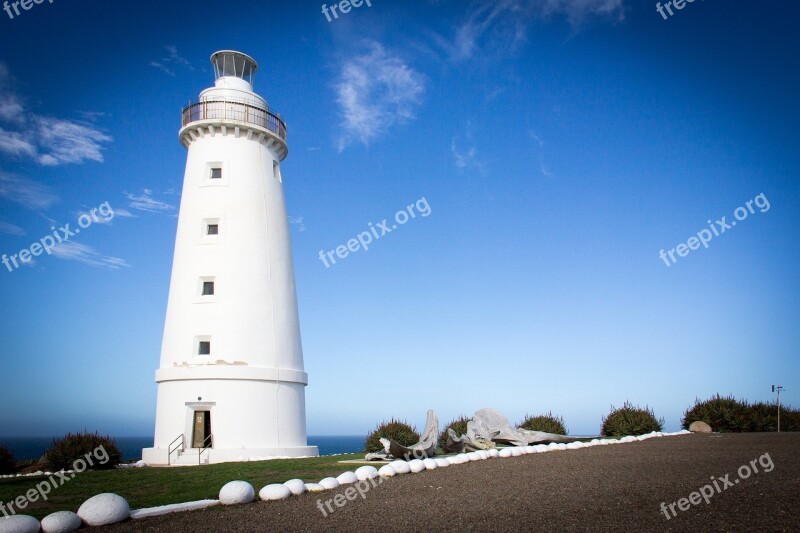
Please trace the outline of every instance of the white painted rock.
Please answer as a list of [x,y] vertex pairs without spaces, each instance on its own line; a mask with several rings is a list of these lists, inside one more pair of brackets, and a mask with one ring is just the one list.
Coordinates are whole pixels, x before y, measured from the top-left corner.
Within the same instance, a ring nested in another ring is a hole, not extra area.
[[425,469],[425,465],[422,460],[416,459],[414,459],[408,462],[408,463],[412,473],[417,473],[421,472]]
[[327,489],[320,484],[316,483],[306,483],[305,486],[307,492],[316,493],[323,492]]
[[488,455],[492,458],[498,458],[500,455],[498,450],[494,448],[487,450]]
[[293,495],[300,495],[306,491],[305,483],[300,479],[292,479],[285,482],[284,481],[284,485],[289,488],[289,489]]
[[504,448],[499,451],[499,457],[504,458],[506,458],[513,457],[512,450],[511,448]]
[[130,517],[130,508],[128,502],[120,496],[112,493],[103,493],[90,498],[81,505],[77,513],[84,523],[90,526],[97,526],[108,525],[124,521]]
[[41,528],[43,533],[71,533],[76,531],[81,527],[82,523],[81,518],[75,513],[68,511],[60,511],[51,514],[42,519]]
[[579,449],[584,447],[584,444],[580,442],[571,442],[573,443],[569,443],[566,445],[567,449],[571,450],[575,449]]
[[408,462],[400,460],[396,460],[391,463],[390,464],[397,474],[407,474],[411,472],[411,468],[408,463]]
[[539,444],[541,445],[535,445],[534,448],[534,452],[537,453],[542,453],[548,451],[549,451],[549,449],[547,445],[543,445]]
[[713,433],[712,428],[706,422],[702,421],[693,421],[689,427],[689,431],[693,433]]
[[335,478],[331,477],[328,477],[321,480],[318,484],[327,490],[335,489],[339,487],[340,485],[339,481]]
[[537,453],[535,446],[531,445],[527,445],[529,446],[525,446],[526,453],[530,454],[535,453]]
[[435,459],[436,462],[438,467],[446,467],[450,466],[450,462],[446,459],[444,458],[439,458]]
[[512,456],[514,457],[518,457],[522,455],[524,455],[523,454],[522,450],[518,447],[512,447],[514,448],[510,448]]
[[284,484],[268,484],[259,491],[259,498],[263,501],[274,501],[288,498],[293,494],[289,487]]
[[467,458],[471,461],[475,461],[480,460],[480,457],[477,452],[473,451],[466,454]]
[[392,477],[396,475],[396,472],[394,468],[391,464],[384,464],[378,471],[378,475],[382,477]]
[[431,470],[435,469],[439,466],[438,465],[436,460],[431,458],[427,458],[423,460],[422,460],[426,470]]
[[489,459],[489,456],[487,451],[485,450],[478,450],[480,451],[476,452],[479,456],[480,459],[483,460]]
[[378,470],[374,466],[368,465],[358,467],[360,468],[356,469],[355,474],[358,480],[361,481],[372,479],[378,476]]
[[623,443],[628,443],[636,441],[636,437],[632,436],[626,436],[619,440]]
[[31,516],[23,515],[11,515],[13,516],[0,518],[0,533],[38,533],[39,531],[40,525],[38,520]]
[[349,484],[355,483],[359,481],[355,473],[351,471],[346,471],[338,476],[336,479],[340,485]]
[[253,501],[255,494],[254,488],[247,481],[231,481],[223,486],[219,493],[219,499],[221,504],[226,505],[232,505],[248,503]]

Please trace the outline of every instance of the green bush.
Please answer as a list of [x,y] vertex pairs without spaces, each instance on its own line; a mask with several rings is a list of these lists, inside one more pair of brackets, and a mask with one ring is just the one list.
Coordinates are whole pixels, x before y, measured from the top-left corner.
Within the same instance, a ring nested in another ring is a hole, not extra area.
[[[746,420],[747,422],[746,431],[755,432],[777,431],[778,427],[778,410],[777,405],[760,402],[750,405],[746,412]],[[785,420],[782,416],[782,425],[785,430]]]
[[[56,471],[72,469],[75,462],[82,458],[87,465],[87,469],[112,469],[121,461],[121,454],[114,440],[107,436],[101,436],[97,433],[85,433],[67,434],[64,438],[54,439],[52,447],[45,453],[44,458],[45,463],[48,468]],[[91,465],[87,457],[91,459]]]
[[[740,432],[750,430],[750,405],[745,401],[736,400],[733,396],[722,397],[718,394],[706,401],[695,400],[695,405],[685,412],[682,421],[682,428],[687,429],[692,422],[699,420],[708,424],[714,431],[723,432]],[[768,423],[767,412],[760,409],[756,416],[756,424],[763,424]]]
[[446,445],[448,437],[447,429],[453,429],[457,436],[461,436],[467,433],[467,424],[471,419],[463,415],[454,419],[447,425],[443,429],[439,436],[439,445],[442,449]]
[[4,475],[11,474],[15,473],[16,469],[16,464],[13,457],[13,453],[9,449],[2,445],[0,445],[0,475]]
[[365,452],[378,452],[384,449],[379,440],[381,438],[386,438],[394,441],[404,446],[410,446],[419,442],[420,436],[416,429],[404,421],[400,421],[392,419],[388,422],[381,422],[372,433],[368,435],[365,441]]
[[[688,429],[689,425],[696,420],[702,420],[711,426],[714,431],[725,432],[755,432],[778,431],[778,409],[776,404],[760,402],[751,405],[747,401],[734,399],[733,395],[725,398],[718,394],[705,401],[695,400],[695,405],[686,411],[682,420],[683,429]],[[781,406],[781,431],[800,431],[800,412],[788,406]]]
[[548,411],[548,413],[544,415],[532,416],[526,415],[524,420],[519,426],[520,428],[533,431],[537,431],[562,435],[566,435],[568,432],[564,424],[563,417],[553,415],[551,411]]
[[605,436],[631,436],[640,435],[656,431],[661,431],[663,427],[663,419],[656,419],[653,411],[646,407],[644,409],[632,405],[627,400],[621,408],[617,408],[611,407],[611,412],[603,419],[601,429],[601,434]]

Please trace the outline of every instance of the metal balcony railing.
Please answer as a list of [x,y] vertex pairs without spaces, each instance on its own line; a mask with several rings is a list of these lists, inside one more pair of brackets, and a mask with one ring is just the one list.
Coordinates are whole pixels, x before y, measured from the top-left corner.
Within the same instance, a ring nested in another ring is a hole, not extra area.
[[285,141],[286,137],[286,126],[280,116],[262,108],[248,103],[229,100],[215,100],[213,101],[204,101],[191,104],[184,108],[182,112],[182,128],[195,121],[210,120],[228,120],[256,125],[266,129],[276,134]]

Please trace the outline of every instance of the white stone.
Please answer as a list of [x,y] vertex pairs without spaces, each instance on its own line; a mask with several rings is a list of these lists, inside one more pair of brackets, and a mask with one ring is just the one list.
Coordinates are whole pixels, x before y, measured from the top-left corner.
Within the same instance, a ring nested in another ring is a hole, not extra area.
[[485,450],[480,450],[476,452],[481,460],[485,460],[489,458],[488,452]]
[[411,468],[408,463],[408,462],[400,460],[396,460],[391,463],[390,464],[397,474],[406,474],[411,473]]
[[90,526],[98,526],[114,524],[128,519],[130,515],[130,508],[128,502],[120,496],[112,493],[103,493],[90,498],[81,505],[77,513],[84,523]]
[[335,478],[331,477],[327,477],[323,479],[318,483],[325,489],[329,490],[338,488],[340,485],[339,481]]
[[513,457],[512,450],[511,448],[502,448],[499,452],[499,457],[504,458],[506,458]]
[[566,448],[570,450],[583,448],[584,444],[580,442],[574,442],[566,444]]
[[193,510],[198,510],[220,505],[220,501],[216,499],[208,499],[206,500],[201,500],[176,504],[171,504],[155,507],[132,510],[130,514],[130,518],[135,520],[145,518]]
[[435,458],[438,467],[446,467],[450,466],[450,462],[445,458]]
[[541,453],[549,451],[549,447],[546,445],[541,444],[539,445],[535,445],[534,448],[534,452],[537,453]]
[[288,498],[293,494],[290,488],[284,484],[276,484],[268,484],[259,491],[259,496],[262,501],[274,501]]
[[394,477],[397,473],[394,467],[390,464],[384,464],[378,471],[378,475],[382,477]]
[[316,483],[305,483],[305,487],[307,492],[316,493],[323,492],[327,489],[320,484]]
[[492,458],[496,458],[500,457],[499,451],[497,449],[493,448],[487,451],[488,455]]
[[439,466],[436,460],[431,458],[427,458],[423,460],[422,460],[426,470],[431,470],[435,469]]
[[422,460],[416,459],[409,461],[409,463],[408,463],[412,473],[417,473],[421,472],[425,470],[425,466]]
[[510,448],[510,449],[512,456],[517,457],[521,456],[523,453],[521,449],[517,447],[512,447],[514,448]]
[[76,513],[68,511],[60,511],[48,515],[42,519],[41,528],[43,533],[71,533],[78,530],[81,526],[82,522],[80,518]]
[[306,489],[305,484],[301,479],[292,479],[282,483],[290,490],[293,495],[299,495],[305,492]]
[[361,481],[372,479],[379,476],[378,470],[374,466],[368,465],[358,467],[360,468],[356,469],[355,474],[358,480]]
[[527,445],[529,446],[525,446],[525,450],[527,454],[537,453],[537,451],[534,445]]
[[340,485],[349,484],[355,483],[359,481],[355,473],[351,471],[347,471],[337,476],[336,480],[338,481]]
[[245,481],[232,481],[227,483],[220,489],[219,496],[220,502],[224,505],[234,505],[238,504],[249,503],[253,501],[255,495],[255,491],[251,484]]
[[13,516],[0,518],[0,533],[38,533],[40,528],[39,522],[35,517],[24,515],[11,515]]

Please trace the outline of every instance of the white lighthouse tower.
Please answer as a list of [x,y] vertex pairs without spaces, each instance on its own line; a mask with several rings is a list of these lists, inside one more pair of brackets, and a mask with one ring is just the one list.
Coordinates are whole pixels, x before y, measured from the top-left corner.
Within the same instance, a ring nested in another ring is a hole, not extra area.
[[305,388],[308,380],[304,368],[289,232],[279,163],[288,155],[285,124],[253,90],[252,79],[258,64],[250,57],[240,52],[224,50],[211,55],[216,80],[214,87],[201,91],[198,102],[184,108],[179,139],[188,151],[179,216],[160,363],[155,377],[158,388],[154,447],[143,450],[143,461],[153,465],[210,463],[251,460],[273,456],[317,456],[318,448],[307,445],[305,414]]

